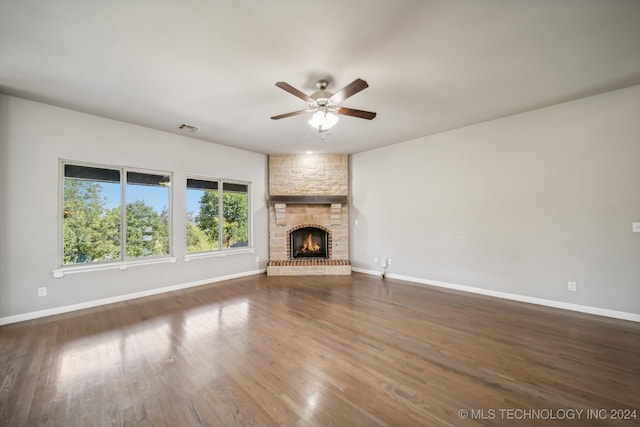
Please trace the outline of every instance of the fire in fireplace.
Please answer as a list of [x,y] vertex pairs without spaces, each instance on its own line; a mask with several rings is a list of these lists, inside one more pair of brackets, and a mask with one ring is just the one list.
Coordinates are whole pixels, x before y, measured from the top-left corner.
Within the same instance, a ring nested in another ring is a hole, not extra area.
[[306,227],[290,232],[291,258],[308,257],[318,257],[327,258],[328,256],[327,250],[328,246],[328,234],[326,231],[319,228],[311,227]]

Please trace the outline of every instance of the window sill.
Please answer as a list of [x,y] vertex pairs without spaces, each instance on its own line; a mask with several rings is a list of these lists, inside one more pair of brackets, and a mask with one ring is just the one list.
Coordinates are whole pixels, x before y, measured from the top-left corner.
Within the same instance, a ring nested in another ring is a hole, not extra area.
[[55,278],[60,278],[68,274],[72,274],[88,272],[119,269],[124,271],[130,267],[167,263],[176,263],[176,257],[164,257],[162,258],[156,258],[143,260],[127,261],[92,265],[68,266],[52,270],[53,276]]
[[184,261],[188,262],[195,259],[206,258],[220,257],[224,257],[238,254],[249,253],[255,253],[255,248],[251,247],[236,249],[222,251],[210,252],[204,252],[198,253],[188,254],[184,256]]

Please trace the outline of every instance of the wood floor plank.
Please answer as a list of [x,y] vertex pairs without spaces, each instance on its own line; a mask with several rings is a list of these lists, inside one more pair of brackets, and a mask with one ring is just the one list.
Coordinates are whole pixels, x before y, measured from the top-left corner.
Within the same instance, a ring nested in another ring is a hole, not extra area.
[[[82,426],[111,425],[130,426],[383,426],[640,425],[640,324],[362,275],[344,276],[274,277],[258,275],[0,327],[0,425],[23,426],[47,425]],[[614,415],[627,415],[625,420],[612,419]],[[557,417],[573,413],[573,419]]]

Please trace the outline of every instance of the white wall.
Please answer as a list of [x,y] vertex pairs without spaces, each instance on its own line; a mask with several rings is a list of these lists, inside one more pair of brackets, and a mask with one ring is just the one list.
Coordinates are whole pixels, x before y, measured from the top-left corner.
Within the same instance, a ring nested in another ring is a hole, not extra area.
[[[9,96],[0,96],[0,320],[25,314],[125,295],[148,292],[165,287],[180,285],[228,276],[256,272],[265,268],[268,257],[268,218],[266,202],[267,156],[81,113]],[[173,202],[174,252],[178,262],[133,267],[123,270],[94,271],[67,275],[54,279],[51,271],[57,267],[58,235],[58,171],[60,158],[79,161],[169,171],[173,172]],[[185,192],[180,183],[185,183],[187,175],[233,179],[251,182],[253,234],[255,253],[246,253],[184,261],[185,247]],[[37,297],[37,287],[48,287],[48,297]]]
[[[360,225],[351,228],[351,257],[354,268],[382,271],[380,264],[374,264],[374,257],[392,257],[387,273],[428,281],[432,281],[622,312],[640,314],[640,233],[632,233],[631,222],[640,220],[640,85],[629,88],[353,155],[351,159],[352,226],[357,219]],[[578,292],[567,292],[567,281],[577,281]]]

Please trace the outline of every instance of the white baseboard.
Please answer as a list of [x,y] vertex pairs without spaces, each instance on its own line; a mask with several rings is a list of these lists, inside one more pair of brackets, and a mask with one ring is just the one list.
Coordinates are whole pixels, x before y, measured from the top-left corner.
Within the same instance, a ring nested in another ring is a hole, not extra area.
[[[426,285],[439,287],[473,293],[505,299],[597,315],[636,322],[640,322],[640,315],[638,314],[576,304],[525,296],[444,282],[394,274],[386,273],[386,277],[405,281],[419,285]],[[223,276],[191,282],[129,294],[59,307],[0,318],[0,326],[43,317],[124,301],[163,293],[220,282],[232,279],[265,273],[266,269],[252,271]],[[352,268],[352,271],[381,277],[383,273],[379,271],[357,268]]]
[[373,270],[364,269],[353,267],[352,266],[352,271],[355,272],[372,275],[382,277],[383,273],[384,272]]
[[239,273],[207,279],[175,285],[144,291],[96,300],[49,309],[32,312],[0,318],[0,326],[13,323],[59,314],[105,305],[168,292],[215,283],[248,276],[265,273],[267,269],[262,269]]
[[[619,311],[575,304],[509,293],[444,282],[424,279],[396,274],[386,273],[386,277],[405,281],[420,285],[427,285],[467,292],[500,298],[545,306],[613,318],[632,321],[636,322],[640,322],[640,314]],[[383,275],[380,271],[352,268],[353,271],[377,276]]]

